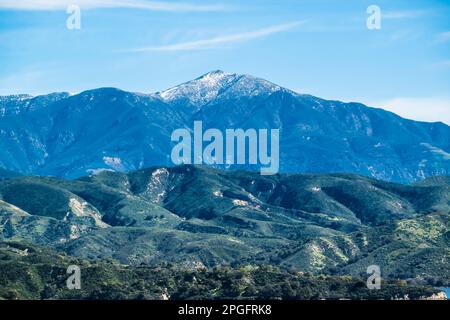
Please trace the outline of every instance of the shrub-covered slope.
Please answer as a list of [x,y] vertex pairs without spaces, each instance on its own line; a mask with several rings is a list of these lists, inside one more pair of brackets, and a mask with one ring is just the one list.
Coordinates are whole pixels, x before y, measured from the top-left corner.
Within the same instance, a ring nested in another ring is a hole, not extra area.
[[157,265],[162,262],[171,262],[189,266],[203,265],[209,267],[221,265],[266,264],[318,274],[364,274],[370,264],[379,264],[385,277],[407,279],[421,283],[425,282],[446,284],[450,282],[449,216],[450,202],[449,182],[446,177],[428,179],[414,185],[392,184],[350,174],[284,174],[272,176],[262,176],[256,173],[218,170],[205,167],[182,166],[173,168],[151,168],[127,174],[105,171],[93,176],[73,180],[39,177],[18,177],[0,182],[0,238],[14,240],[25,240],[50,246],[74,256],[90,259],[113,259],[123,263],[135,265]]

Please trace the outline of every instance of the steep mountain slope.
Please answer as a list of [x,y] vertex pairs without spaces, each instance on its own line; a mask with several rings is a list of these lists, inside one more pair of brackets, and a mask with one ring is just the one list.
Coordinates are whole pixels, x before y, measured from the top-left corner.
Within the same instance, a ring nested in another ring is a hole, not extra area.
[[[261,79],[246,75],[231,74],[220,71],[214,71],[191,81],[162,92],[153,94],[139,94],[108,88],[86,91],[76,95],[61,93],[32,97],[24,95],[0,97],[0,167],[25,174],[53,175],[63,177],[79,177],[101,170],[130,171],[157,165],[172,166],[170,156],[173,145],[169,137],[175,128],[192,128],[194,120],[202,120],[204,128],[230,129],[243,128],[280,128],[280,172],[345,172],[361,174],[383,180],[407,183],[420,180],[429,176],[450,175],[450,127],[442,123],[424,123],[404,119],[392,113],[358,104],[324,100],[313,96],[298,94]],[[226,166],[232,169],[259,169],[254,166]]]
[[[0,141],[3,150],[0,164],[17,172],[49,174],[60,176],[81,176],[99,169],[107,168],[116,170],[135,169],[142,167],[144,163],[167,163],[167,138],[175,128],[182,126],[178,113],[165,104],[148,96],[132,94],[115,89],[105,88],[86,92],[57,101],[48,106],[16,115],[7,115],[0,118],[2,134]],[[120,158],[115,155],[120,154]]]
[[446,213],[425,215],[417,219],[406,219],[368,230],[365,235],[355,233],[353,237],[362,239],[368,243],[361,258],[356,261],[352,261],[339,272],[346,274],[360,275],[365,274],[367,266],[373,264],[383,266],[383,273],[390,278],[410,278],[420,282],[424,279],[436,286],[442,285],[449,276],[447,269],[450,264],[450,251],[448,247],[450,240],[448,210]]
[[182,166],[169,168],[159,167],[141,170],[126,174],[107,171],[75,180],[38,177],[18,177],[0,182],[0,238],[30,241],[51,246],[72,255],[89,259],[114,259],[124,263],[136,265],[156,265],[164,261],[175,262],[186,267],[265,263],[308,272],[361,275],[370,264],[379,264],[387,277],[446,283],[450,282],[449,239],[450,185],[445,177],[428,179],[416,185],[401,185],[348,174],[289,174],[262,176],[256,173],[239,171],[225,171],[199,166]]

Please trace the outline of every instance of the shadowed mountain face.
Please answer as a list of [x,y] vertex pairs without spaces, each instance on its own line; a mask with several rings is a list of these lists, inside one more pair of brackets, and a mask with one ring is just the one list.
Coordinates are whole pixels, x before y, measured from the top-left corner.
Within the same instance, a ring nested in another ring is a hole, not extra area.
[[[110,88],[91,90],[72,96],[66,93],[57,93],[36,97],[21,95],[0,97],[0,167],[25,174],[51,175],[70,178],[83,176],[99,170],[131,171],[146,167],[160,165],[171,166],[170,155],[173,145],[170,141],[170,135],[176,128],[192,128],[194,120],[202,120],[204,128],[232,129],[241,128],[280,128],[280,172],[344,172],[355,173],[388,181],[411,182],[430,176],[450,174],[450,128],[442,123],[424,123],[404,119],[392,113],[359,104],[325,100],[307,95],[300,95],[264,80],[245,75],[230,74],[219,71],[214,71],[194,80],[162,92],[147,95],[132,93]],[[258,169],[254,167],[240,166],[233,169]]]
[[75,256],[90,259],[113,258],[123,263],[135,265],[152,265],[169,261],[191,268],[229,264],[269,264],[315,273],[365,275],[368,265],[376,264],[382,268],[384,277],[408,279],[437,284],[450,283],[449,239],[450,185],[448,177],[433,177],[411,186],[385,182],[349,174],[286,174],[267,176],[241,171],[224,171],[205,167],[181,166],[169,168],[161,167],[136,171],[128,174],[105,171],[95,175],[74,180],[39,177],[17,177],[0,181],[0,237],[7,240],[26,241],[49,246]]

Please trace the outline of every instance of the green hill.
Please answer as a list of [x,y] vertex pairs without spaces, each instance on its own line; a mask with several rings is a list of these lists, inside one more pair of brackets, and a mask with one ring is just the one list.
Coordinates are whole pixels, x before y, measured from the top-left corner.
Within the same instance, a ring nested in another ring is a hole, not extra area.
[[[139,267],[125,266],[112,262],[94,262],[75,258],[33,245],[16,242],[0,242],[0,299],[386,299],[407,297],[413,299],[429,297],[438,291],[429,287],[410,286],[401,281],[383,281],[380,290],[368,290],[364,281],[349,277],[314,276],[291,271],[287,272],[271,266],[243,266],[238,268],[220,267],[208,271],[204,269],[189,270],[169,264],[162,264],[156,267]],[[81,290],[68,290],[66,282],[69,276],[66,272],[70,265],[76,265],[80,268]]]
[[0,239],[25,241],[48,246],[76,257],[91,260],[112,259],[122,264],[156,266],[165,261],[188,267],[201,265],[207,267],[271,264],[283,269],[322,274],[365,276],[366,267],[378,263],[384,277],[407,280],[411,282],[446,285],[450,283],[449,215],[450,209],[450,186],[448,177],[429,178],[418,184],[404,185],[383,182],[360,176],[347,174],[287,174],[264,176],[251,172],[223,171],[205,167],[181,166],[172,168],[151,168],[127,174],[105,171],[93,176],[73,180],[39,177],[17,177],[0,182]]

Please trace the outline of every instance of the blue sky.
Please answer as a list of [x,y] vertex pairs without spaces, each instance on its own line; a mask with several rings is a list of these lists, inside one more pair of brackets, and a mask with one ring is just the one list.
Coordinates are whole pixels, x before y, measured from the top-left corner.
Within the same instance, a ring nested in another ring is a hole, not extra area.
[[[240,1],[210,0],[153,1],[141,0],[38,0],[34,1],[14,0],[0,0],[0,95],[23,93],[37,94],[58,91],[78,92],[98,87],[111,86],[131,91],[150,92],[162,90],[216,69],[258,76],[301,93],[307,93],[330,99],[359,101],[373,106],[386,108],[406,117],[421,120],[450,122],[450,1],[422,0],[252,0]],[[81,30],[70,30],[65,26],[68,15],[65,10],[69,4],[78,4],[81,9]],[[368,5],[377,5],[381,10],[381,30],[369,30],[366,26]]]

